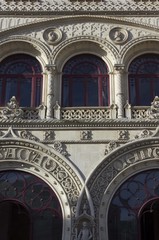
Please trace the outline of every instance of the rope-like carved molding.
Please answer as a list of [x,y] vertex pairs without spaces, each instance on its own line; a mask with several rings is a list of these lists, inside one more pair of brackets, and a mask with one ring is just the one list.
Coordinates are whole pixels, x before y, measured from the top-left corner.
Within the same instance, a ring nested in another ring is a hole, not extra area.
[[136,129],[137,127],[139,128],[143,127],[146,128],[153,127],[154,129],[159,126],[159,120],[157,119],[143,119],[145,120],[137,119],[128,120],[126,119],[112,119],[96,120],[91,122],[90,120],[86,121],[61,121],[54,119],[50,120],[44,119],[45,120],[41,120],[35,119],[37,120],[31,120],[15,119],[11,120],[5,119],[0,119],[1,129],[8,129],[11,125],[15,128],[28,128],[33,129],[31,128],[37,129],[41,128],[42,130],[45,128],[52,129],[50,130],[58,128],[58,130],[63,129],[90,129],[88,128],[98,129],[99,127],[103,129],[117,128],[124,128],[131,127]]

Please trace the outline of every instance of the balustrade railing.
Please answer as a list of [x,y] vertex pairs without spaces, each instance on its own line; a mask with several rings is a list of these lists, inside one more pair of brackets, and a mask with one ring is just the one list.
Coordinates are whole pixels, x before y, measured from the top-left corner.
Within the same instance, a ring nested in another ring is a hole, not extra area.
[[99,108],[87,108],[81,107],[83,108],[62,108],[61,111],[61,119],[70,120],[70,119],[79,120],[79,119],[84,120],[94,120],[105,119],[109,119],[113,118],[113,116],[112,109],[108,108],[109,107]]

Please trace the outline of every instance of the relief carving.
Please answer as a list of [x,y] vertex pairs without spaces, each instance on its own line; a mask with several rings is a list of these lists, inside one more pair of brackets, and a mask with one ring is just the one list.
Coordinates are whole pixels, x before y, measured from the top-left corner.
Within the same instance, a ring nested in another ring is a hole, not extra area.
[[121,44],[125,43],[128,39],[128,31],[122,28],[118,27],[111,29],[109,35],[110,39],[116,44]]
[[93,240],[94,238],[94,220],[92,216],[87,213],[86,203],[85,205],[84,203],[83,212],[83,213],[77,217],[76,221],[75,226],[76,235],[75,240]]
[[43,137],[44,135],[44,141],[47,141],[54,140],[55,136],[55,135],[54,131],[50,130],[46,131],[45,130]]
[[128,130],[122,130],[118,132],[118,140],[128,140],[129,138],[129,134]]
[[68,156],[68,152],[66,150],[66,146],[60,142],[59,141],[55,141],[57,142],[54,142],[53,147],[55,150],[65,156]]
[[157,96],[156,95],[152,103],[151,102],[151,106],[149,110],[149,118],[159,118],[159,97]]
[[106,155],[112,151],[117,148],[117,145],[115,141],[110,141],[107,145],[105,151],[105,155]]
[[2,118],[11,120],[14,119],[18,119],[23,117],[23,110],[19,108],[19,105],[14,95],[7,104],[7,108],[6,106],[2,111]]
[[80,134],[80,140],[91,140],[92,138],[92,131],[90,130],[83,130],[85,131],[81,131]]
[[145,129],[143,130],[139,133],[139,134],[135,136],[135,139],[141,138],[145,138],[150,136],[151,135],[152,135],[151,131],[150,131],[146,129]]
[[43,37],[46,42],[50,45],[54,45],[58,44],[61,40],[62,38],[62,34],[61,30],[60,30],[56,28],[48,28],[50,29],[46,29],[43,34]]
[[26,130],[22,131],[21,130],[20,136],[21,138],[28,139],[34,141],[39,142],[39,139],[36,137],[30,132]]

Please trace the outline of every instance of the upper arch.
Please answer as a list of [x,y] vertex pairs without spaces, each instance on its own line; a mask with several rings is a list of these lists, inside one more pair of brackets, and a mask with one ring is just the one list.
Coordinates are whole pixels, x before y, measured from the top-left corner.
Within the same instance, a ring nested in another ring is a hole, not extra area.
[[124,48],[122,52],[121,50],[121,64],[122,62],[125,66],[125,70],[129,71],[128,70],[128,68],[130,64],[130,63],[132,60],[140,55],[147,53],[159,53],[159,37],[153,36],[145,36],[133,40],[127,43]]

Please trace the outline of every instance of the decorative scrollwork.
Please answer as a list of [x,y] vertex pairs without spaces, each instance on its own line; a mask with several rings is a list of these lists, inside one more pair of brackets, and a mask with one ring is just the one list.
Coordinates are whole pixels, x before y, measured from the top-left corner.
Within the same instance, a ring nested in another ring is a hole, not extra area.
[[37,142],[38,141],[40,140],[31,133],[31,132],[24,130],[25,131],[21,131],[20,135],[22,138],[32,140]]

